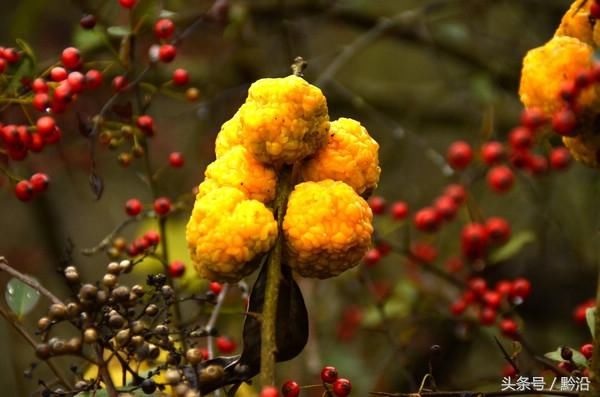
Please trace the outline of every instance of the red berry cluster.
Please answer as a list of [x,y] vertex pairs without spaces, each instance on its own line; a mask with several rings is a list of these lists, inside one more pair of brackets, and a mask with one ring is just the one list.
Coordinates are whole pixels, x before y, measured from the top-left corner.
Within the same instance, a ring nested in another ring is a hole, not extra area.
[[506,280],[502,280],[497,283],[494,288],[489,288],[486,280],[480,277],[474,277],[468,281],[466,290],[461,297],[452,303],[450,307],[451,313],[456,316],[462,315],[471,306],[476,314],[480,324],[488,326],[496,324],[504,336],[514,339],[518,338],[519,333],[517,323],[508,316],[503,316],[498,322],[498,312],[507,312],[507,310],[514,303],[520,303],[530,294],[531,290],[530,282],[524,278],[518,278],[512,281]]
[[160,242],[160,235],[155,231],[148,231],[142,236],[137,238],[126,247],[127,256],[128,255],[132,258],[145,253],[149,251],[154,249]]
[[[352,387],[351,383],[348,379],[339,377],[337,368],[331,366],[326,366],[322,369],[320,377],[325,391],[324,395],[332,395],[336,397],[346,397],[351,393]],[[282,397],[298,397],[300,393],[301,388],[298,383],[293,380],[288,380],[281,386]],[[279,396],[279,394],[263,394],[261,391],[261,397],[266,397]]]
[[18,182],[15,186],[15,194],[18,199],[22,201],[28,201],[32,199],[35,194],[41,193],[47,190],[49,183],[49,178],[46,174],[42,173],[36,173],[31,176],[29,180],[22,180]]
[[422,208],[415,213],[413,220],[415,226],[419,231],[432,233],[439,230],[444,222],[450,222],[454,219],[457,212],[460,207],[466,200],[466,190],[461,184],[451,184],[446,187],[442,195],[435,199],[432,205]]
[[484,258],[491,246],[502,244],[508,241],[511,235],[511,229],[509,224],[504,218],[498,217],[490,217],[483,223],[470,223],[463,226],[461,234],[461,243],[462,253],[465,258],[471,261]]

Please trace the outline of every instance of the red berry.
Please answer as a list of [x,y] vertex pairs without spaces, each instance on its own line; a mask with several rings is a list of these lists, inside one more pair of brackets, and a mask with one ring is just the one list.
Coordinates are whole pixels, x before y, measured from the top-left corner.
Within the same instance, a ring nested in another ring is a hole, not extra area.
[[278,389],[273,386],[264,386],[261,391],[259,397],[279,397],[279,393]]
[[432,245],[428,243],[424,242],[416,242],[410,247],[410,252],[414,260],[419,263],[426,264],[430,264],[434,262],[437,258],[438,254],[437,249]]
[[136,121],[136,125],[147,135],[153,135],[154,122],[152,117],[148,115],[142,115],[138,117]]
[[31,200],[34,192],[33,187],[30,181],[24,180],[20,180],[15,186],[15,190],[14,190],[16,197],[20,200],[24,202]]
[[374,215],[379,215],[383,214],[385,210],[386,204],[385,200],[382,197],[378,196],[373,196],[368,199],[368,203]]
[[130,216],[135,216],[139,214],[142,211],[143,207],[140,201],[141,200],[135,199],[137,198],[128,199],[125,205],[125,209],[126,213]]
[[512,364],[508,363],[503,368],[502,373],[503,377],[514,377],[518,375],[518,374],[516,370]]
[[421,231],[428,232],[433,232],[437,231],[440,225],[440,218],[438,212],[432,207],[425,207],[417,212],[414,217],[414,223],[416,228]]
[[458,207],[455,201],[451,197],[447,196],[441,196],[435,201],[434,206],[439,215],[445,220],[450,221],[455,217]]
[[163,216],[169,213],[171,209],[171,200],[165,197],[158,197],[154,202],[154,210],[159,216]]
[[502,297],[507,296],[511,294],[512,290],[512,284],[510,281],[506,280],[502,280],[496,283],[495,289]]
[[600,19],[600,5],[599,3],[594,1],[590,6],[590,16],[594,17],[592,18]]
[[154,32],[157,38],[162,39],[167,39],[171,38],[175,30],[175,26],[172,20],[165,18],[157,20],[154,26]]
[[364,262],[367,267],[372,267],[376,265],[381,259],[382,255],[381,254],[377,248],[373,248],[369,250],[368,250],[363,259]]
[[54,130],[56,126],[55,119],[50,116],[41,116],[36,122],[36,127],[38,132],[43,136],[45,136],[51,134]]
[[50,72],[50,76],[51,80],[55,82],[59,82],[64,80],[67,78],[68,74],[66,70],[62,67],[53,67]]
[[129,9],[133,8],[136,4],[137,0],[119,0],[119,4],[123,7]]
[[49,88],[47,84],[44,79],[40,78],[36,78],[32,83],[31,87],[34,93],[48,93]]
[[499,328],[500,330],[503,335],[509,338],[514,339],[518,336],[518,326],[516,322],[514,320],[510,319],[502,319],[499,324]]
[[69,47],[64,49],[61,56],[61,61],[64,66],[69,69],[74,69],[78,68],[81,64],[81,56],[80,52],[77,48],[73,47]]
[[12,48],[6,48],[3,52],[4,58],[9,64],[13,64],[17,62],[21,59],[21,55],[16,49]]
[[490,169],[487,175],[487,181],[489,185],[495,192],[500,193],[504,193],[510,190],[514,183],[514,176],[512,171],[509,167],[502,165],[496,166]]
[[85,81],[85,76],[81,73],[77,71],[75,71],[68,74],[67,81],[71,89],[74,93],[78,93],[82,91],[84,87]]
[[87,15],[82,16],[79,23],[82,28],[87,30],[92,29],[95,27],[96,23],[96,18],[94,15],[90,14],[85,14]]
[[216,295],[219,295],[221,292],[223,288],[222,284],[221,284],[218,282],[214,281],[209,284],[209,288],[212,293]]
[[0,59],[0,74],[5,72],[6,68],[7,68],[7,64],[5,60],[1,58]]
[[126,77],[121,75],[120,75],[113,77],[112,84],[113,90],[116,92],[120,92],[125,90],[128,86],[129,83]]
[[486,220],[485,227],[492,243],[505,243],[510,238],[511,234],[511,229],[509,224],[504,218],[498,217],[492,217]]
[[457,141],[452,143],[448,149],[446,157],[448,162],[452,168],[459,170],[466,168],[472,160],[473,154],[472,150],[469,144],[463,141]]
[[550,165],[553,169],[558,170],[563,170],[568,168],[570,164],[571,160],[571,156],[569,152],[566,148],[562,147],[557,147],[552,150],[549,157],[550,161]]
[[492,141],[486,143],[482,145],[481,152],[482,159],[485,164],[490,165],[494,165],[498,163],[503,159],[505,155],[505,151],[502,143],[496,141]]
[[345,397],[349,395],[352,389],[352,387],[351,383],[348,379],[342,378],[338,378],[333,384],[332,388],[333,392],[336,397]]
[[534,130],[536,129],[545,123],[545,115],[540,109],[536,108],[530,108],[528,109],[524,109],[521,116],[521,124],[525,127]]
[[183,155],[179,152],[171,152],[169,156],[169,163],[171,167],[176,168],[181,168],[184,164],[184,159]]
[[322,382],[329,384],[331,384],[337,380],[338,378],[338,372],[336,368],[332,366],[324,366],[321,372],[321,378]]
[[176,260],[170,263],[168,267],[168,272],[171,278],[178,278],[182,276],[185,272],[186,268],[185,269],[185,265],[182,261]]
[[46,191],[48,187],[49,183],[49,178],[46,174],[42,173],[34,173],[30,178],[30,182],[35,193],[40,193]]
[[55,101],[62,102],[63,104],[70,101],[72,96],[73,92],[69,83],[67,82],[62,82],[55,88],[53,97]]
[[509,143],[514,150],[525,150],[531,148],[533,141],[533,135],[532,131],[527,128],[523,127],[517,127],[509,133]]
[[459,316],[465,311],[467,307],[467,303],[462,299],[458,299],[451,304],[450,309],[451,314],[455,316]]
[[53,131],[48,135],[42,135],[45,144],[53,144],[57,142],[61,139],[62,133],[59,127],[55,127]]
[[300,387],[297,382],[296,382],[292,380],[288,380],[282,385],[281,392],[282,390],[283,397],[298,397],[300,393]]
[[376,249],[380,252],[381,256],[387,256],[392,250],[392,246],[388,243],[385,241],[379,241],[376,245]]
[[452,258],[448,258],[445,262],[445,267],[449,273],[456,273],[460,271],[464,268],[464,262],[461,258],[457,257],[450,257]]
[[144,238],[148,241],[150,245],[155,246],[159,245],[160,239],[160,234],[157,232],[152,230],[150,231],[149,231],[144,234]]
[[567,108],[563,108],[555,113],[552,118],[552,126],[555,131],[559,134],[565,136],[575,136],[576,117],[573,111]]
[[573,102],[577,97],[579,93],[579,88],[574,80],[570,80],[562,83],[560,89],[559,94],[562,99],[567,102]]
[[160,46],[158,55],[159,59],[163,62],[168,63],[174,60],[176,56],[176,47],[170,44],[164,44]]
[[91,69],[86,72],[85,77],[85,85],[87,89],[95,89],[100,87],[103,79],[102,74],[99,70]]
[[468,287],[470,291],[471,291],[478,296],[483,296],[487,290],[487,283],[484,278],[478,277],[474,277],[468,281]]
[[484,293],[483,298],[484,303],[488,306],[492,308],[498,308],[500,305],[502,297],[498,292],[494,291],[489,291],[489,290]]
[[230,338],[226,336],[220,336],[215,339],[215,344],[218,350],[222,353],[226,354],[231,353],[235,351],[237,346],[235,342]]
[[580,351],[584,356],[585,358],[589,359],[592,357],[593,351],[593,344],[589,343],[587,344],[585,344],[580,347]]
[[586,322],[586,314],[588,307],[583,305],[579,305],[574,309],[573,313],[573,317],[576,323],[581,324],[585,324]]
[[466,199],[466,191],[463,185],[457,184],[450,184],[452,185],[448,185],[444,191],[444,195],[446,195],[450,197],[454,200],[457,205],[461,205]]
[[518,297],[522,299],[524,299],[530,294],[531,290],[531,286],[530,281],[524,278],[518,278],[513,281],[512,296],[514,297]]
[[31,139],[28,148],[30,150],[37,153],[42,151],[44,147],[44,140],[42,136],[38,133],[34,133],[32,134],[31,135]]
[[36,93],[32,101],[32,105],[38,110],[42,112],[46,111],[46,110],[50,105],[50,101],[48,95],[44,93]]
[[485,256],[488,248],[488,233],[486,229],[483,225],[476,223],[471,223],[464,226],[461,235],[461,242],[462,252],[465,257],[471,260],[479,259]]
[[173,76],[172,79],[174,84],[178,86],[182,86],[188,84],[189,82],[189,74],[186,69],[178,68],[173,72]]
[[409,208],[406,202],[400,201],[398,201],[393,203],[391,208],[391,212],[393,219],[398,220],[400,220],[405,219],[408,214],[409,210]]
[[548,169],[548,162],[545,157],[540,155],[534,154],[529,156],[527,165],[532,174],[537,176],[542,175],[546,173]]
[[480,310],[479,315],[479,320],[481,325],[493,325],[495,322],[497,313],[495,309],[488,307],[484,307]]

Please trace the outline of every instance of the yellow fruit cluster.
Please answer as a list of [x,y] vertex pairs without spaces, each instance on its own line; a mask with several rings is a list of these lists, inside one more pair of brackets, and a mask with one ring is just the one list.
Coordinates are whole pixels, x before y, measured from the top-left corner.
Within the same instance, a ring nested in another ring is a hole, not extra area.
[[[538,108],[550,116],[565,105],[559,93],[564,82],[573,81],[581,71],[591,68],[593,64],[593,55],[600,45],[600,24],[593,22],[589,12],[589,2],[575,1],[564,15],[554,37],[543,46],[530,50],[524,58],[519,92],[522,103],[528,108]],[[600,139],[596,138],[597,128],[593,121],[600,112],[600,88],[596,85],[583,91],[578,97],[578,105],[580,109],[577,120],[577,137],[563,137],[563,142],[575,159],[589,166],[599,167],[598,154],[600,150]]]
[[[245,102],[231,119],[223,124],[215,143],[216,160],[207,167],[204,180],[199,186],[195,204],[186,229],[186,239],[197,271],[203,278],[233,282],[253,272],[257,265],[256,258],[271,249],[278,237],[285,239],[285,260],[301,276],[323,278],[332,277],[357,264],[369,247],[373,230],[371,209],[359,194],[367,194],[376,187],[379,179],[378,145],[359,122],[345,118],[330,123],[326,99],[321,90],[296,75],[283,78],[262,79],[252,84]],[[282,236],[270,206],[277,194],[278,173],[284,167],[293,167],[294,188],[289,197],[286,214],[282,221]]]

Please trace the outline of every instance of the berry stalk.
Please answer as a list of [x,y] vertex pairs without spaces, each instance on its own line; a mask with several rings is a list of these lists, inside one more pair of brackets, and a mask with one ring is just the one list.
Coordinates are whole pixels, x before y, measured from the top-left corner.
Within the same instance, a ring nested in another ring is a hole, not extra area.
[[274,385],[275,381],[275,355],[277,347],[276,344],[276,324],[277,306],[281,277],[281,267],[283,244],[283,237],[282,224],[289,195],[293,187],[292,170],[290,166],[284,166],[279,175],[279,181],[274,206],[274,210],[277,217],[278,229],[278,237],[272,250],[267,265],[267,277],[263,310],[261,318],[262,322],[261,337],[261,357],[260,382],[263,387],[269,385]]

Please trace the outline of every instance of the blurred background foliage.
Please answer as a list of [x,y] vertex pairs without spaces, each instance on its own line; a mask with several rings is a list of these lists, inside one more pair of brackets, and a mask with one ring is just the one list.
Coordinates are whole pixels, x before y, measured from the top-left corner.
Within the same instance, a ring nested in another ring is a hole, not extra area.
[[[549,40],[570,0],[231,0],[226,23],[201,22],[179,47],[176,65],[188,69],[202,96],[196,103],[185,102],[182,93],[157,97],[148,112],[156,118],[157,133],[151,144],[151,159],[157,168],[166,164],[169,151],[182,151],[187,161],[183,170],[165,169],[159,182],[162,193],[174,198],[201,182],[204,166],[214,159],[213,142],[221,124],[230,118],[244,98],[249,84],[258,78],[287,75],[292,58],[300,54],[310,63],[305,78],[319,85],[327,96],[332,119],[344,115],[360,120],[381,144],[382,179],[377,192],[389,201],[403,199],[414,209],[431,202],[450,181],[474,180],[470,192],[484,215],[502,215],[511,221],[514,233],[533,233],[535,240],[482,272],[490,280],[520,276],[531,278],[534,293],[518,310],[523,319],[525,336],[540,355],[562,344],[577,346],[589,340],[585,329],[572,321],[572,308],[593,295],[598,254],[599,180],[595,171],[576,165],[565,173],[536,178],[520,173],[516,189],[502,197],[488,191],[480,170],[459,177],[445,167],[442,156],[449,142],[461,138],[477,146],[489,138],[502,139],[517,121],[521,108],[517,95],[521,60],[526,51]],[[494,341],[495,328],[486,329],[449,317],[447,305],[460,292],[427,274],[419,274],[401,255],[390,255],[374,270],[354,272],[326,281],[301,280],[311,317],[311,339],[303,355],[279,368],[280,381],[292,378],[303,384],[316,384],[321,365],[332,364],[353,381],[356,396],[370,391],[415,391],[427,370],[431,345],[440,344],[442,353],[432,363],[440,388],[499,388],[503,358]],[[66,259],[76,264],[90,281],[103,273],[106,257],[82,257],[80,249],[94,245],[126,217],[122,204],[131,196],[150,202],[150,193],[139,175],[142,166],[134,162],[127,170],[117,164],[118,151],[98,151],[99,172],[106,182],[103,198],[96,202],[87,185],[90,163],[87,141],[79,136],[74,111],[58,118],[65,137],[58,149],[45,151],[14,169],[27,176],[32,170],[45,170],[53,180],[49,193],[28,204],[16,201],[6,180],[0,192],[0,251],[12,265],[37,278],[58,294],[66,292],[55,270]],[[0,16],[0,45],[13,46],[19,37],[36,50],[40,70],[56,61],[62,48],[77,44],[87,60],[111,59],[101,32],[107,26],[127,25],[127,15],[114,0],[89,1],[3,0]],[[0,322],[0,389],[27,396],[37,386],[22,375],[34,358],[30,348],[4,322]],[[185,28],[213,4],[208,0],[142,0],[136,9],[137,16],[150,15],[137,45],[143,60],[153,39],[150,29],[160,7],[172,11],[179,30]],[[463,208],[459,221],[428,240],[440,248],[439,267],[445,258],[458,253],[460,225],[469,219]],[[239,340],[242,304],[238,292],[233,292],[219,323],[219,330]],[[171,258],[189,261],[182,235],[188,211],[182,211],[177,219],[170,221]],[[110,96],[108,91],[86,96],[76,104],[81,115],[94,116]],[[392,294],[378,311],[375,298],[363,280],[367,278]],[[94,32],[81,31],[78,22],[83,12],[94,12],[101,22]],[[361,313],[363,323],[351,336],[341,331],[343,320]],[[150,74],[157,85],[168,80],[173,66],[161,66]],[[3,123],[22,121],[19,113],[9,108],[0,116]],[[126,228],[125,237],[133,238],[149,225]],[[43,309],[43,303],[25,320],[30,327]],[[390,220],[378,219],[379,228],[390,228]],[[45,369],[40,366],[33,375],[43,377]]]

